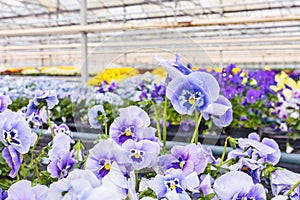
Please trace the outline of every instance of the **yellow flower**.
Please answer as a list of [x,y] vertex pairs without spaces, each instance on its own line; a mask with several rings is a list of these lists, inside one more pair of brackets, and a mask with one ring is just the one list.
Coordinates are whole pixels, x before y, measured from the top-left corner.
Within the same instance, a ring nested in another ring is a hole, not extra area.
[[269,66],[265,66],[264,68],[267,72],[268,70],[269,72],[270,68]]
[[297,88],[298,87],[296,81],[291,78],[283,71],[281,73],[276,75],[275,78],[275,80],[277,83],[278,90],[283,89],[287,86],[284,85],[286,85],[292,88],[293,90]]
[[250,81],[250,85],[257,85],[257,81],[256,80],[252,78]]
[[241,71],[241,69],[236,67],[232,69],[232,71],[235,75],[236,74]]
[[139,74],[138,70],[133,68],[127,67],[123,68],[107,68],[102,72],[98,73],[98,74],[88,81],[88,84],[94,86],[101,84],[104,80],[108,82],[109,83],[113,80],[117,81],[117,82],[123,79],[131,77]]
[[151,71],[151,74],[156,75],[163,77],[166,77],[167,76],[167,72],[161,67],[157,67],[159,68],[155,68],[155,69]]
[[282,92],[282,93],[286,99],[287,100],[291,99],[292,95],[293,95],[293,91],[289,89],[284,89]]

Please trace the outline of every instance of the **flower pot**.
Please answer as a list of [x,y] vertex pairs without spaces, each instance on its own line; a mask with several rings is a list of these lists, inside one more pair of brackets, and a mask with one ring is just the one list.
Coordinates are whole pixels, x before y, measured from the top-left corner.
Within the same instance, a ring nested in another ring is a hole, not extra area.
[[250,133],[255,132],[259,134],[260,136],[260,132],[261,131],[250,128],[238,127],[227,127],[222,130],[222,135],[225,135],[230,136],[234,138],[247,138]]

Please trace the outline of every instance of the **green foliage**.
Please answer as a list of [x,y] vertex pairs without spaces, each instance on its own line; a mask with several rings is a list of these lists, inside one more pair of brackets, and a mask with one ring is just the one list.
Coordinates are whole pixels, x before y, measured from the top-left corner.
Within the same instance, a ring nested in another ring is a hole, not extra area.
[[24,107],[28,107],[27,106],[29,102],[29,98],[23,97],[20,97],[16,98],[16,99],[12,101],[12,104],[8,106],[8,108],[15,112],[16,112],[22,108]]

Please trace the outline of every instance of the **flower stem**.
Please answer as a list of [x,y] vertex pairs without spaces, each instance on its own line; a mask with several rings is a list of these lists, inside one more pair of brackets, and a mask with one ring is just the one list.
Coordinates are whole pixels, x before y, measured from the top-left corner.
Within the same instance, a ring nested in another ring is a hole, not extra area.
[[225,141],[223,149],[223,151],[219,165],[220,166],[222,166],[223,162],[225,158],[226,152],[228,141],[228,140],[232,138],[230,136],[226,138]]
[[50,129],[52,137],[53,140],[54,137],[54,132],[52,128],[52,123],[51,123],[49,111],[48,106],[46,106],[46,112],[48,121],[48,125]]
[[164,105],[163,120],[163,152],[166,152],[166,147],[167,131],[166,123],[167,117],[167,100],[168,100],[166,96],[165,98]]
[[160,141],[163,140],[161,138],[161,134],[160,125],[159,118],[156,105],[153,100],[152,102],[153,108],[156,122],[157,134]]
[[[191,140],[191,143],[195,142],[196,145],[198,143],[199,133],[199,128],[202,118],[203,114],[201,111],[200,116],[199,115],[197,108],[195,111],[195,118],[196,124],[193,136]],[[199,118],[197,117],[199,116]]]
[[108,136],[108,125],[106,121],[104,124],[105,131],[105,135]]
[[300,180],[296,182],[288,192],[286,195],[286,196],[290,196],[295,189],[300,185]]

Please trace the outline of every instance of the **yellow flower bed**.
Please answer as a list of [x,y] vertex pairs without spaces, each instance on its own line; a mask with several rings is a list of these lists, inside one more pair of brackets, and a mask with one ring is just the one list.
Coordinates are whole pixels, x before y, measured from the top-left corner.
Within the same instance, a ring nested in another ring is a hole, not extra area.
[[102,72],[98,73],[98,74],[88,81],[88,84],[92,86],[96,86],[100,84],[104,81],[106,81],[109,83],[113,80],[117,81],[118,82],[122,79],[127,78],[138,75],[139,74],[138,70],[133,68],[127,67],[123,68],[107,68]]

